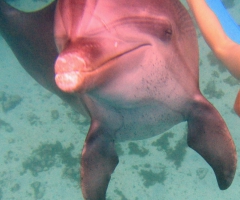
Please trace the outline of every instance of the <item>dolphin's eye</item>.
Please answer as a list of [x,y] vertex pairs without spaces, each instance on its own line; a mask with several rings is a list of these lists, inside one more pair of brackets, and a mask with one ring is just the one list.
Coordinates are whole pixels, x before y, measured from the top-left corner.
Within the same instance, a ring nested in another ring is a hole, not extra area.
[[145,32],[148,34],[152,35],[152,36],[157,38],[162,41],[165,42],[169,41],[171,38],[173,33],[172,26],[172,25],[168,19],[162,18],[156,18],[158,19],[152,18],[144,18],[146,19],[142,19],[142,20],[138,27],[141,32]]
[[172,29],[169,29],[165,30],[165,33],[168,35],[172,35]]
[[162,35],[161,34],[159,38],[163,41],[169,41],[171,39],[173,32],[171,27],[166,27],[168,28],[164,29],[164,33]]
[[156,37],[160,40],[164,42],[167,42],[171,40],[173,32],[171,23],[168,22],[170,21],[164,20],[158,20],[160,21],[155,21],[155,30],[154,28],[151,32],[152,35]]

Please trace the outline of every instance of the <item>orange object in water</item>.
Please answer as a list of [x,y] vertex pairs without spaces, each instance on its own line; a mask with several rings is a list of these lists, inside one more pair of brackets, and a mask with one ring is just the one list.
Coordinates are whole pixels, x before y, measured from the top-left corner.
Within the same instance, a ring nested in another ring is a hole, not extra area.
[[240,89],[239,91],[236,98],[234,106],[234,109],[238,116],[240,117]]

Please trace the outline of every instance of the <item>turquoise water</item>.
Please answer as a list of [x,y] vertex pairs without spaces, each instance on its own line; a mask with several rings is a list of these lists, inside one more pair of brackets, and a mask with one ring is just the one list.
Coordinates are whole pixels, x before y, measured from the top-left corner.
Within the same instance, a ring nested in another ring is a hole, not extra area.
[[[33,200],[37,199],[48,200],[82,200],[81,192],[79,186],[78,160],[89,125],[85,119],[77,114],[57,97],[44,89],[33,80],[21,67],[4,40],[0,36],[0,102],[2,106],[0,110],[0,200]],[[174,200],[203,200],[207,199],[228,200],[234,200],[239,199],[240,183],[240,173],[238,168],[233,183],[227,191],[219,191],[213,171],[199,155],[186,146],[185,140],[186,128],[186,123],[181,123],[170,130],[166,134],[146,140],[118,144],[118,151],[120,155],[120,162],[113,175],[108,190],[108,199],[115,200]],[[238,152],[240,148],[239,126],[240,120],[233,112],[232,107],[240,84],[228,74],[214,57],[198,31],[200,51],[200,84],[201,90],[208,99],[219,111],[227,123],[236,145]],[[9,2],[22,9],[29,10],[45,5],[48,1],[13,0]],[[240,1],[226,1],[228,9],[236,21],[240,23]],[[162,140],[165,145],[160,150],[156,145],[161,145]]]

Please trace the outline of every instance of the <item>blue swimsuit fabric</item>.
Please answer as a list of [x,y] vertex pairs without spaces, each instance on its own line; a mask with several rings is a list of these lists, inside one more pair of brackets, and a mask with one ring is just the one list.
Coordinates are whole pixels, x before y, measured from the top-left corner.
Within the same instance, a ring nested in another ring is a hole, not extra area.
[[225,32],[228,36],[231,39],[235,42],[239,44],[240,44],[240,28],[238,24],[236,24],[236,23],[227,11],[220,0],[206,0],[206,2],[208,5],[218,18]]

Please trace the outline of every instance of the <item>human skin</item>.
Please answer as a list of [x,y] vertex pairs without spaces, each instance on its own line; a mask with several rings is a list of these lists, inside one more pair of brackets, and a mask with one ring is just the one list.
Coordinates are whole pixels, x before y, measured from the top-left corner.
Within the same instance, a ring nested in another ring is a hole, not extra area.
[[[240,80],[240,45],[231,40],[226,34],[223,29],[217,17],[214,13],[208,6],[205,0],[186,0],[192,12],[205,40],[216,56],[225,65],[228,70],[236,79]],[[235,102],[234,109],[240,118],[240,89],[237,96]]]
[[186,0],[196,20],[204,38],[209,46],[217,57],[220,60],[224,63],[226,67],[233,76],[239,80],[240,80],[240,45],[231,40],[226,34],[223,29],[218,19],[214,13],[208,6],[205,0]]

